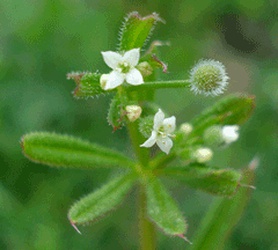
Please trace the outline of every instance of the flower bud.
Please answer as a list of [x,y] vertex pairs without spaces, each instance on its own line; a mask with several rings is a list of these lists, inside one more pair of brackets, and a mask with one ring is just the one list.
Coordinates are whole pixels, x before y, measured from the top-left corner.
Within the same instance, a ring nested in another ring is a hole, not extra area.
[[142,112],[142,110],[140,106],[136,105],[129,105],[125,107],[125,109],[127,113],[126,115],[130,122],[133,122],[139,118]]
[[153,69],[152,67],[148,62],[144,61],[145,62],[142,62],[137,65],[137,69],[140,71],[143,77],[146,77],[152,74],[153,73]]
[[237,140],[239,136],[238,129],[239,131],[239,126],[235,125],[227,125],[222,128],[222,135],[223,139],[227,145],[228,144],[229,144]]
[[193,154],[193,158],[199,163],[203,163],[207,162],[211,160],[213,156],[213,151],[211,149],[207,148],[200,148],[196,150]]
[[188,123],[184,123],[180,125],[180,129],[179,129],[183,134],[187,135],[191,133],[193,129],[192,125]]
[[229,78],[225,70],[225,66],[221,62],[213,60],[201,60],[193,67],[190,73],[190,77],[189,81],[191,85],[191,90],[196,94],[202,94],[206,96],[216,96],[222,94],[227,87]]
[[102,89],[106,90],[106,85],[109,78],[109,74],[102,74],[100,78],[100,84]]

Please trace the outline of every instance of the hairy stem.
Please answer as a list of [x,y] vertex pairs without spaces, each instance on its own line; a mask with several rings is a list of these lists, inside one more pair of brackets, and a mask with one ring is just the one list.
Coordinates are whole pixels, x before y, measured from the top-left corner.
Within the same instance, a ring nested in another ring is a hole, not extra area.
[[156,237],[155,236],[156,234],[154,226],[150,221],[147,216],[146,201],[146,196],[145,192],[144,187],[140,187],[139,196],[139,223],[140,243],[140,249],[143,250],[152,250],[156,249],[156,240],[155,242]]
[[[155,233],[155,229],[153,224],[149,220],[147,216],[146,197],[144,184],[143,180],[140,185],[138,201],[139,213],[139,223],[140,245],[140,250],[154,250],[156,244]],[[149,169],[150,153],[149,149],[143,148],[139,146],[146,140],[139,131],[138,126],[138,122],[134,122],[132,123],[128,123],[127,126],[130,138],[134,151],[139,162],[139,164],[137,167],[137,171],[139,175],[144,175],[145,170]],[[133,96],[134,100],[138,98],[138,96]]]

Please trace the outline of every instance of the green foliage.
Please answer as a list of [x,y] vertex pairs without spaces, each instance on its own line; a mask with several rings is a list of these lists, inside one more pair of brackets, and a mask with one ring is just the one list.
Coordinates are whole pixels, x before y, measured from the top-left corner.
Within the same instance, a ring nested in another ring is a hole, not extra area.
[[[73,198],[88,192],[88,186],[97,186],[105,180],[111,169],[92,169],[92,171],[58,170],[36,165],[24,158],[20,151],[18,140],[23,133],[39,130],[73,132],[82,138],[89,138],[93,142],[112,146],[122,152],[131,150],[128,146],[128,138],[125,134],[125,128],[112,134],[105,118],[107,111],[110,94],[87,100],[75,100],[70,94],[74,85],[64,78],[65,73],[73,70],[96,69],[105,70],[100,51],[112,49],[117,39],[117,32],[121,16],[127,10],[137,9],[145,15],[149,9],[155,11],[167,20],[167,25],[161,25],[155,31],[153,38],[171,42],[171,46],[158,47],[159,51],[169,66],[169,74],[163,74],[158,70],[157,78],[163,81],[169,79],[186,79],[190,67],[201,58],[223,59],[231,79],[229,91],[245,91],[256,95],[256,111],[249,121],[240,128],[240,140],[219,153],[215,151],[215,157],[211,166],[240,166],[256,153],[262,158],[262,167],[256,173],[257,184],[258,188],[253,194],[244,216],[225,244],[225,250],[245,249],[260,250],[277,250],[277,217],[274,211],[278,209],[277,154],[278,149],[277,138],[278,77],[277,64],[277,10],[276,1],[252,0],[239,0],[227,2],[218,0],[188,1],[181,1],[177,4],[167,0],[153,1],[117,1],[107,0],[95,5],[92,1],[40,0],[42,1],[2,0],[0,4],[1,14],[0,69],[0,172],[2,185],[7,193],[22,204],[13,216],[0,221],[3,229],[0,236],[0,249],[34,249],[38,250],[53,249],[101,249],[137,249],[136,223],[137,218],[132,211],[137,211],[137,202],[130,202],[113,216],[113,221],[106,220],[86,229],[86,233],[81,236],[75,233],[65,219],[66,208]],[[201,108],[208,106],[217,99],[194,96],[185,89],[165,89],[155,92],[155,99],[169,114],[177,116],[177,123],[188,122],[190,117],[197,114]],[[189,234],[194,233],[199,224],[199,220],[206,212],[212,196],[189,189],[185,192],[188,199],[181,200],[181,207],[186,208],[186,216],[190,218],[191,224]],[[157,249],[185,249],[189,247],[178,239],[168,238],[158,232]],[[13,203],[6,204],[4,200],[0,202],[1,218],[18,206]],[[177,188],[173,194],[184,198],[184,189]],[[152,147],[151,153],[152,157],[159,152]],[[177,146],[177,137],[173,143]]]
[[230,169],[219,169],[203,166],[205,165],[195,163],[190,165],[186,167],[171,167],[161,170],[160,170],[162,174],[175,179],[179,180],[189,186],[193,188],[201,190],[215,195],[226,196],[230,196],[234,195],[237,190],[240,183],[241,177],[242,177],[240,172]]
[[150,15],[145,17],[141,17],[138,12],[131,12],[126,18],[120,31],[120,39],[119,50],[122,51],[126,51],[130,50],[134,48],[140,48],[144,45],[151,34],[154,28],[156,23],[161,20],[158,14],[154,13]]
[[129,175],[124,175],[117,178],[106,184],[99,189],[92,193],[86,196],[74,204],[69,211],[68,217],[73,224],[77,224],[86,223],[97,219],[102,216],[103,216],[120,204],[125,196],[127,194],[135,180],[133,175],[127,174]]
[[120,167],[124,168],[133,166],[133,162],[125,156],[118,152],[76,138],[70,136],[44,132],[39,132],[37,133],[31,133],[24,136],[23,135],[21,144],[26,157],[35,162],[42,163],[51,166],[58,167],[81,168],[112,167]]
[[216,103],[212,106],[208,108],[200,114],[194,119],[193,118],[192,124],[194,128],[192,134],[203,134],[204,130],[211,126],[219,124],[222,125],[232,125],[237,124],[239,125],[245,122],[250,116],[255,106],[254,100],[254,96],[236,95],[231,95],[222,99]]
[[182,235],[186,233],[187,227],[185,220],[175,201],[172,198],[160,181],[160,180],[154,177],[147,179],[146,193],[147,195],[147,211],[150,218],[160,228],[167,234],[172,235]]
[[6,218],[10,219],[13,214],[14,216],[15,211],[16,211],[21,208],[21,206],[12,194],[0,183],[0,205],[1,203],[0,210],[0,219],[4,219]]
[[[227,238],[239,220],[250,198],[251,192],[251,188],[247,187],[241,187],[235,196],[231,199],[219,198],[215,200],[205,217],[199,230],[196,235],[194,240],[194,244],[191,250],[221,250],[225,249],[225,243]],[[252,185],[254,181],[254,172],[257,166],[258,162],[256,160],[251,163],[249,167],[243,171],[243,175],[242,182],[247,185]]]
[[[134,151],[136,162],[121,153],[71,137],[47,133],[32,133],[24,136],[22,140],[23,153],[31,160],[51,166],[95,169],[95,167],[120,167],[128,169],[129,173],[115,179],[73,205],[69,212],[69,218],[73,226],[97,220],[120,204],[124,197],[131,188],[136,179],[141,179],[140,188],[142,192],[139,204],[141,231],[145,231],[144,249],[155,248],[153,234],[153,227],[149,220],[150,219],[167,234],[184,238],[187,228],[185,220],[173,198],[168,192],[156,175],[162,175],[180,181],[193,188],[202,190],[214,195],[227,196],[233,196],[240,185],[242,174],[231,169],[218,169],[199,164],[190,164],[198,159],[194,154],[194,150],[203,148],[204,131],[214,125],[241,124],[249,117],[254,105],[253,97],[234,95],[223,99],[193,120],[193,133],[181,131],[176,133],[168,132],[169,120],[157,129],[156,144],[161,149],[161,145],[170,145],[173,139],[175,146],[169,155],[161,157],[155,148],[153,150],[143,149],[139,146],[145,141],[141,134],[149,138],[154,125],[153,116],[160,107],[153,102],[157,89],[181,88],[180,95],[187,92],[189,85],[189,80],[156,81],[158,76],[154,69],[161,66],[165,74],[168,66],[156,56],[157,46],[162,46],[163,42],[153,42],[144,55],[142,55],[136,68],[140,70],[144,78],[144,84],[135,87],[124,83],[119,87],[110,91],[104,91],[100,85],[101,74],[88,72],[68,74],[68,79],[72,79],[76,82],[77,86],[73,93],[75,97],[80,98],[94,97],[103,94],[116,93],[111,102],[108,114],[108,122],[116,129],[126,125]],[[142,18],[137,12],[132,12],[126,19],[121,30],[119,51],[126,52],[134,48],[142,48],[146,42],[157,22],[161,20],[156,13]],[[126,119],[126,105],[136,105],[143,109],[142,116],[137,122]],[[117,74],[127,73],[133,69],[134,65],[122,61],[118,68],[112,67],[115,75],[109,80],[117,82]],[[101,128],[96,135],[102,140],[110,140],[110,136],[101,134]],[[171,49],[169,56],[174,56],[175,61],[178,54],[185,55]],[[178,164],[181,159],[185,165],[181,167],[172,167],[171,163]],[[208,86],[204,91],[209,91],[209,84],[202,77],[202,84]],[[221,214],[222,221],[226,220],[229,213]],[[183,43],[183,47],[194,49],[193,43],[188,47]],[[185,105],[190,96],[183,100],[181,105]],[[118,59],[114,54],[115,58],[111,57],[112,63]],[[86,109],[76,108],[79,113]],[[211,149],[205,148],[209,152],[213,155]],[[183,20],[183,15],[180,15],[179,19]],[[234,218],[240,216],[239,211]],[[175,127],[172,122],[170,129]],[[131,74],[135,79],[137,74]],[[92,115],[95,117],[102,112]],[[161,139],[159,144],[157,138]],[[136,84],[136,80],[132,82]]]

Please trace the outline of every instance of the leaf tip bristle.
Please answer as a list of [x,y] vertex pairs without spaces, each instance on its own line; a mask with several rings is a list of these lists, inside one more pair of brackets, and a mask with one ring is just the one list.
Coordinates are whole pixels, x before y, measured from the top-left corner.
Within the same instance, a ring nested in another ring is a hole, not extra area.
[[257,156],[253,158],[249,164],[248,168],[253,171],[257,169],[259,165],[260,161],[259,156],[258,158]]
[[189,241],[187,237],[186,237],[182,234],[177,234],[176,236],[182,239],[191,245],[194,244],[190,241]]
[[256,190],[256,187],[252,185],[245,184],[239,183],[239,186],[242,187],[250,188],[251,189]]
[[81,235],[82,234],[73,221],[70,220],[70,223],[75,230]]

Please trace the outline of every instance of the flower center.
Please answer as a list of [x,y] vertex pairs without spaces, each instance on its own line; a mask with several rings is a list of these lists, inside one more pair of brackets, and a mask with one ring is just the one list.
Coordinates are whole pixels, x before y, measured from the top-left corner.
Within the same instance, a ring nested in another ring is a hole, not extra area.
[[[166,126],[162,126],[158,129],[157,133],[163,138],[170,137],[174,137],[176,136],[167,132],[167,128],[164,127]],[[168,129],[171,128],[171,127],[172,126],[168,125]]]
[[118,68],[119,72],[124,73],[124,74],[129,72],[131,70],[131,66],[126,62],[122,62],[118,64]]

